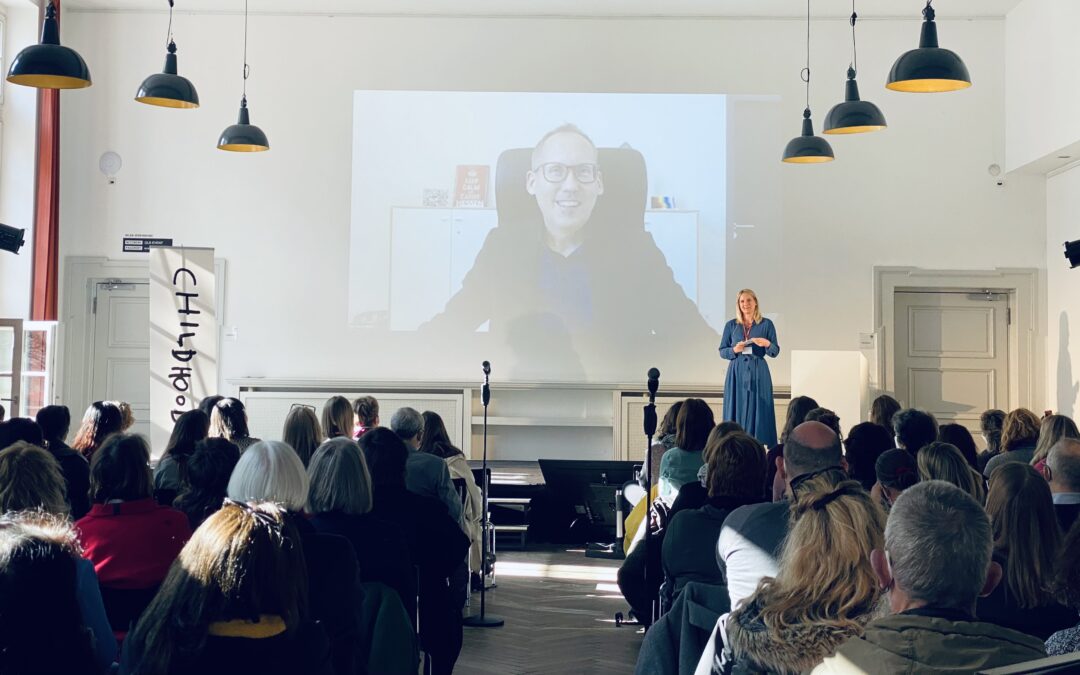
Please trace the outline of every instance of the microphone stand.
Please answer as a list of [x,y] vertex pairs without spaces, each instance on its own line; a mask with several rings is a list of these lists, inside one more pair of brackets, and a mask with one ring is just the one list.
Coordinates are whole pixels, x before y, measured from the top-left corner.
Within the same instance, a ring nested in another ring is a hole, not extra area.
[[[657,424],[657,417],[655,399],[659,381],[659,369],[651,368],[648,372],[648,388],[649,402],[644,409],[644,432],[647,438],[645,476],[645,487],[647,506],[645,517],[645,557],[643,571],[646,588],[652,589],[651,581],[656,572],[650,564],[657,543],[649,530],[655,510],[651,489],[655,479],[652,473],[652,455],[653,438],[656,432]],[[658,599],[655,595],[651,598],[649,622],[642,621],[643,617],[639,617],[639,622],[649,625],[659,619],[659,604]]]
[[491,397],[489,378],[491,369],[489,361],[484,361],[482,365],[484,376],[484,382],[482,386],[483,424],[483,447],[482,472],[483,480],[481,532],[482,536],[480,611],[479,615],[471,615],[463,619],[463,625],[471,627],[496,627],[503,626],[505,622],[502,618],[486,615],[486,573],[488,549],[488,516],[489,504],[488,504],[490,485],[487,463],[488,407]]

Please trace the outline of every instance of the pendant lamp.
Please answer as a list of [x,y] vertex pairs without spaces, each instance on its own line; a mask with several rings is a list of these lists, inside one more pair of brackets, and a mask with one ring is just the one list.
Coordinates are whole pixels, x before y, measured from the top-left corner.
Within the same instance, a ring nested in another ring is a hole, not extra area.
[[919,48],[907,52],[900,56],[893,65],[889,74],[886,87],[895,91],[919,93],[932,93],[953,91],[970,87],[972,83],[966,65],[956,53],[939,47],[935,19],[935,13],[931,5],[932,0],[928,0],[923,10],[924,22],[922,26]]
[[871,102],[860,100],[858,85],[856,81],[857,67],[857,49],[855,35],[855,28],[857,17],[853,0],[850,22],[852,32],[853,60],[847,71],[847,79],[845,87],[845,100],[832,108],[826,116],[824,123],[824,134],[850,134],[870,132],[886,129],[887,125],[884,115],[878,107]]
[[244,27],[244,53],[243,76],[243,91],[237,123],[228,127],[222,132],[217,145],[218,149],[237,152],[257,152],[270,150],[268,140],[264,132],[258,127],[250,123],[246,94],[246,82],[249,76],[250,70],[247,60],[248,1],[245,0]]
[[801,78],[806,84],[806,107],[803,112],[802,131],[801,135],[788,142],[783,153],[782,162],[789,163],[808,164],[829,162],[834,160],[834,154],[832,148],[826,140],[814,134],[809,103],[810,75],[810,0],[807,0],[807,35],[806,42],[807,48],[806,65],[801,74]]
[[83,58],[73,49],[60,45],[56,5],[50,0],[45,13],[40,44],[25,47],[13,60],[6,79],[15,84],[45,89],[72,89],[89,87],[92,83],[89,70]]
[[163,107],[187,109],[199,107],[198,94],[193,84],[187,79],[177,74],[177,66],[176,45],[172,37],[171,29],[174,0],[169,0],[169,26],[167,34],[167,54],[163,72],[150,75],[142,83],[134,100],[145,104]]

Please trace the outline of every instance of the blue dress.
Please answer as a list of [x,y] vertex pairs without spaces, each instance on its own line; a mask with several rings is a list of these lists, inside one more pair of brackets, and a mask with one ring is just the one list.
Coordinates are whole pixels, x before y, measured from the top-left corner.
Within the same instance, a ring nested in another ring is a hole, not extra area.
[[743,327],[734,318],[725,325],[719,350],[723,358],[732,361],[727,371],[723,396],[723,417],[725,421],[735,421],[767,447],[775,446],[777,442],[772,380],[765,356],[776,357],[779,351],[775,328],[771,320],[764,318],[752,327],[750,331],[750,338],[765,338],[771,343],[768,349],[751,344],[740,353],[735,353],[733,347],[744,339]]

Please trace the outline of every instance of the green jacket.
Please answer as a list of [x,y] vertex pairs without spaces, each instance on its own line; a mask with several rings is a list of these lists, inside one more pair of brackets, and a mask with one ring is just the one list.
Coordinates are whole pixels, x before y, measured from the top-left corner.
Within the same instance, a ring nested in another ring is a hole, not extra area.
[[849,675],[857,673],[889,674],[910,673],[972,673],[984,669],[1005,666],[1045,657],[1044,643],[1037,638],[993,624],[976,621],[955,621],[934,616],[910,614],[896,614],[872,621],[866,627],[864,635],[847,641],[812,671],[814,675]]

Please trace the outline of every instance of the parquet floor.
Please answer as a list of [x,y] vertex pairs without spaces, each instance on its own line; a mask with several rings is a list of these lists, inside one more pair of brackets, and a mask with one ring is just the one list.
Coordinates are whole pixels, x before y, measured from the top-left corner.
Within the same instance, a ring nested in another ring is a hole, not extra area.
[[[455,675],[609,675],[632,673],[642,638],[635,626],[616,627],[612,618],[616,611],[626,612],[627,607],[614,582],[619,561],[586,558],[581,551],[571,552],[559,548],[539,551],[500,551],[496,568],[496,588],[487,593],[487,614],[505,618],[505,625],[498,628],[465,628],[464,645],[455,670]],[[479,595],[474,593],[472,612],[479,612]]]

